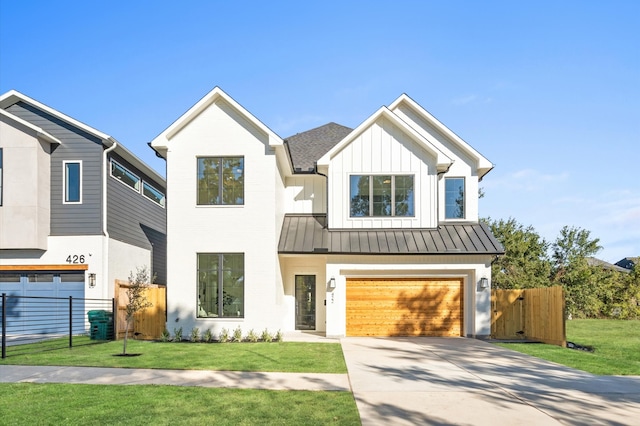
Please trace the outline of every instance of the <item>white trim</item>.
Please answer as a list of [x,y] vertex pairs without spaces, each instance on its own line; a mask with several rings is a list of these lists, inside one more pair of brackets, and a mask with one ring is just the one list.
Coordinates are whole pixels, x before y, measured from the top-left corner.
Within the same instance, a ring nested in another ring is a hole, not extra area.
[[218,99],[222,99],[227,103],[241,115],[267,136],[269,147],[283,146],[283,140],[264,124],[233,99],[220,88],[216,87],[208,93],[174,122],[151,142],[151,147],[155,149],[166,158],[166,153],[169,141],[194,119],[211,105],[215,103]]
[[389,107],[390,111],[395,111],[402,104],[406,105],[415,112],[428,123],[435,128],[447,138],[460,148],[464,152],[471,156],[477,162],[478,174],[480,179],[494,167],[491,162],[452,131],[406,94],[402,93]]
[[[135,192],[141,193],[143,179],[117,161],[110,157],[109,171],[109,175],[117,181],[124,185]],[[113,175],[112,171],[112,163],[114,163],[137,178],[139,183],[139,188],[137,189],[124,182]]]
[[52,144],[61,144],[61,141],[39,127],[32,124],[0,108],[0,114],[15,122],[28,128],[35,132],[37,136]]
[[[83,184],[83,171],[82,160],[62,160],[62,181],[63,185],[62,190],[62,203],[68,205],[74,205],[82,204]],[[79,164],[79,201],[67,201],[67,172],[66,165],[68,164]]]

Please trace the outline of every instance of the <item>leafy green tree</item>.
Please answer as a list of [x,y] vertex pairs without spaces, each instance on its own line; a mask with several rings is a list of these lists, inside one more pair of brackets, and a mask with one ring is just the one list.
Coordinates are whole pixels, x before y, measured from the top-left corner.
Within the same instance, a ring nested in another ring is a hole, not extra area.
[[490,228],[495,237],[501,242],[505,249],[505,254],[497,259],[492,265],[492,278],[494,287],[502,289],[515,289],[541,287],[548,286],[551,266],[547,253],[549,245],[531,226],[525,227],[512,218],[505,220],[493,220],[489,219],[482,219]]
[[591,238],[590,231],[576,227],[565,226],[561,229],[560,234],[552,245],[552,280],[554,284],[562,285],[565,291],[566,307],[568,314],[578,317],[597,317],[603,311],[604,305],[601,295],[603,287],[602,268],[589,265],[587,258],[596,254],[601,248],[598,238]]

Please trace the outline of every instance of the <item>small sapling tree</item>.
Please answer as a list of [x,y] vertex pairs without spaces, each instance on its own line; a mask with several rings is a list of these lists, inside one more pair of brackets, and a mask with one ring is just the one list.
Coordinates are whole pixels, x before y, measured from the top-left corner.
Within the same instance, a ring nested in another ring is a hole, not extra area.
[[128,279],[129,285],[126,292],[128,300],[126,307],[126,323],[125,334],[123,344],[123,355],[126,355],[128,331],[136,313],[146,308],[154,306],[153,304],[147,300],[145,293],[150,283],[149,281],[150,277],[147,266],[138,267],[136,273],[131,272]]

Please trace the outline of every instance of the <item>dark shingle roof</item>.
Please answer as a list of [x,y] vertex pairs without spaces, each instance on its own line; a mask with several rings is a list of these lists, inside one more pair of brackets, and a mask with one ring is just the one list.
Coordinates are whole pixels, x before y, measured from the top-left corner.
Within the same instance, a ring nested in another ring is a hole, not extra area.
[[319,159],[352,131],[352,129],[332,122],[327,124],[289,137],[285,139],[285,143],[287,144],[294,172],[298,172],[307,173],[314,170],[315,162]]
[[310,253],[345,254],[386,254],[399,255],[408,254],[415,255],[450,254],[486,254],[495,255],[504,253],[503,247],[484,224],[475,223],[442,225],[435,229],[350,229],[330,230],[325,227],[326,215],[285,215],[278,248],[279,253],[299,254]]

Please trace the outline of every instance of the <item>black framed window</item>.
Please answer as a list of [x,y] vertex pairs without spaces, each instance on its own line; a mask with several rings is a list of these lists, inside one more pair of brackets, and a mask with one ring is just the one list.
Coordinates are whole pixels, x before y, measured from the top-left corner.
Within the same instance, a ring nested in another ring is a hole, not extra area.
[[465,219],[465,178],[445,178],[445,219]]
[[198,273],[198,300],[197,317],[204,318],[227,317],[244,318],[244,253],[198,253]]
[[415,215],[414,186],[414,175],[350,175],[350,217],[410,217]]
[[197,195],[197,205],[244,205],[244,157],[202,157],[198,158]]

